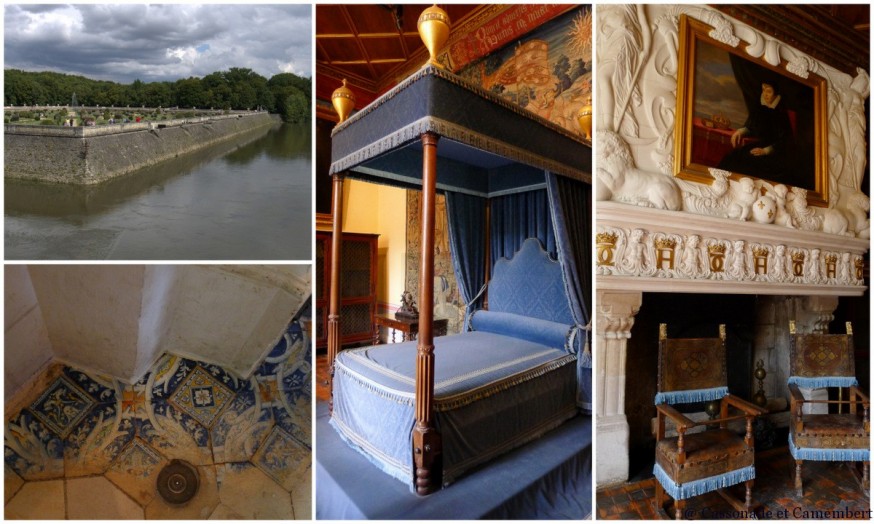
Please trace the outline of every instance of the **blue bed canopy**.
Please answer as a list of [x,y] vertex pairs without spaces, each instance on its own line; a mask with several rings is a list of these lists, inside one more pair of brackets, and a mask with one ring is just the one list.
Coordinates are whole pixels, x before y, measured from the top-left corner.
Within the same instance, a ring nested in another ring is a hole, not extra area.
[[[452,262],[462,298],[470,313],[483,307],[486,286],[496,263],[502,258],[512,258],[527,238],[535,238],[560,264],[572,329],[568,350],[578,355],[579,407],[591,412],[591,360],[588,344],[591,309],[591,146],[576,135],[440,68],[428,65],[339,125],[332,132],[332,163],[330,172],[334,179],[334,250],[341,249],[339,225],[342,221],[342,179],[346,177],[422,191],[422,251],[420,269],[420,358],[434,360],[432,335],[434,194],[445,194]],[[338,349],[339,309],[329,316],[329,359],[332,363]],[[428,446],[428,407],[417,413],[416,430],[424,434],[413,441]],[[426,404],[434,393],[424,384],[420,390]],[[332,283],[340,276],[337,268],[332,268]]]

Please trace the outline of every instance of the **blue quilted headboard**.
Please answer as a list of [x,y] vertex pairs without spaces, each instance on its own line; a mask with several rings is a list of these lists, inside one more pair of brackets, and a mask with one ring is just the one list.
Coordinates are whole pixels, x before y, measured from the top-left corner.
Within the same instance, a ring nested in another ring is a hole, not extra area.
[[570,325],[574,324],[566,294],[559,262],[550,258],[537,239],[529,237],[512,259],[501,258],[495,264],[492,278],[489,283],[488,292],[488,306],[490,311],[511,313]]

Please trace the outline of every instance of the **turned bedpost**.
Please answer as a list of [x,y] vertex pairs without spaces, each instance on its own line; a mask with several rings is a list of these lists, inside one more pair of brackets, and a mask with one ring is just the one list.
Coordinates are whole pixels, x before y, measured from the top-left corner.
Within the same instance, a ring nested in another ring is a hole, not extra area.
[[442,443],[441,436],[434,426],[433,415],[434,371],[433,318],[433,288],[435,232],[436,167],[438,135],[426,131],[422,136],[423,153],[421,243],[419,292],[419,328],[417,350],[415,402],[416,422],[413,431],[413,452],[416,490],[419,495],[427,495],[439,489],[442,483]]
[[333,408],[333,380],[335,368],[335,360],[340,348],[340,291],[342,235],[343,174],[336,172],[333,176],[332,201],[332,228],[329,282],[329,299],[327,344],[328,354],[328,387],[330,392],[329,409],[332,414]]

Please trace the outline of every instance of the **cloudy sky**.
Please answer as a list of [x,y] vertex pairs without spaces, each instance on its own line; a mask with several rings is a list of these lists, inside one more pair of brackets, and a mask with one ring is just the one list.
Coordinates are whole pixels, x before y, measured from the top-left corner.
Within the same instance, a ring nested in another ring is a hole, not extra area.
[[29,5],[4,6],[5,52],[4,67],[33,71],[53,71],[81,75],[91,78],[129,83],[138,78],[144,81],[168,80],[203,75],[233,67],[249,68],[267,78],[282,72],[292,72],[301,76],[311,76],[312,24],[310,5]]

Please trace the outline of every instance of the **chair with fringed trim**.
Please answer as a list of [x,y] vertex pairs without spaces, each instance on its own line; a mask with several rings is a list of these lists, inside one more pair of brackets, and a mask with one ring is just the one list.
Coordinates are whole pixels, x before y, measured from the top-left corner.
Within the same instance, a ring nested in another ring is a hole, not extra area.
[[[751,492],[755,475],[753,425],[755,417],[764,413],[763,409],[728,393],[726,362],[726,340],[725,325],[719,325],[719,338],[704,338],[668,339],[666,324],[661,324],[659,333],[658,378],[658,392],[655,399],[657,414],[657,437],[654,473],[656,479],[655,504],[657,513],[664,514],[665,493],[675,500],[675,519],[681,519],[686,499],[716,490],[736,509],[751,514],[752,499]],[[720,417],[714,420],[694,422],[670,405],[674,404],[719,401]],[[722,488],[745,482],[745,498],[743,503]],[[728,429],[728,421],[746,420],[746,431],[743,437]],[[677,436],[665,438],[667,418],[676,426]],[[737,408],[742,414],[729,416],[729,407]],[[704,431],[687,433],[690,429],[703,425]]]
[[[798,496],[802,496],[802,464],[804,460],[851,462],[851,471],[857,476],[866,494],[869,488],[870,435],[869,416],[870,402],[868,396],[859,389],[855,373],[855,364],[851,323],[846,322],[846,334],[797,334],[794,320],[790,322],[790,376],[788,380],[791,416],[789,439],[790,452],[795,460],[795,486]],[[838,387],[838,400],[825,400],[805,399],[800,388],[813,389]],[[804,414],[805,404],[824,404],[837,407],[837,413]],[[862,462],[861,479],[854,462]],[[848,399],[844,401],[841,388],[848,388]],[[848,413],[843,413],[843,405],[849,405]]]

